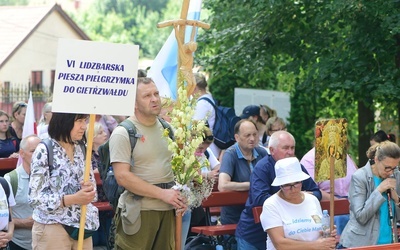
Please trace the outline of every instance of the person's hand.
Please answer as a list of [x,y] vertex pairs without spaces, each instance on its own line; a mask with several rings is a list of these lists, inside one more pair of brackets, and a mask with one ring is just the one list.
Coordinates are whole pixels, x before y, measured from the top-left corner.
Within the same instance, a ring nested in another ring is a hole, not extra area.
[[162,189],[162,191],[161,200],[165,202],[166,203],[171,204],[175,209],[185,211],[187,208],[186,202],[187,202],[185,198],[181,195],[180,191],[172,189]]
[[335,249],[336,245],[336,241],[335,237],[327,237],[325,238],[321,237],[315,242],[317,246],[317,249],[326,250]]
[[[377,188],[380,193],[383,193],[389,190],[395,191],[396,185],[396,179],[394,178],[387,178],[381,182]],[[392,193],[390,194],[394,197],[397,197],[397,193],[392,194]]]
[[8,157],[11,158],[19,158],[19,154],[17,153],[13,153]]
[[96,193],[96,185],[91,182],[92,181],[88,181],[84,183],[82,181],[81,185],[81,189],[75,194],[77,198],[77,202],[76,204],[82,205],[86,205],[90,203],[94,200]]
[[216,181],[218,180],[219,172],[219,170],[213,170],[207,173],[209,174],[207,175],[209,179],[214,179]]
[[6,247],[9,242],[12,238],[12,234],[11,234],[7,232],[0,231],[0,247]]

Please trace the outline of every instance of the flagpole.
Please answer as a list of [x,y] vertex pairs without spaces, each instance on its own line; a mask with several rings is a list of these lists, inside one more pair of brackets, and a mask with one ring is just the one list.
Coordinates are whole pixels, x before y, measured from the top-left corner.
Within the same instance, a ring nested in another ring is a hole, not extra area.
[[[36,123],[33,104],[32,92],[30,90],[29,92],[29,97],[27,105],[26,111],[23,128],[22,135],[22,139],[28,136],[35,134],[37,134],[36,127]],[[17,165],[15,166],[21,165],[23,160],[22,159],[20,155],[18,158]]]
[[[93,142],[93,134],[95,119],[96,114],[90,114],[89,122],[87,143],[86,152],[85,170],[84,173],[84,182],[85,182],[89,181],[89,177],[91,165],[92,150]],[[81,208],[80,225],[79,229],[78,242],[78,250],[82,250],[83,249],[84,233],[86,217],[87,206],[82,204]]]

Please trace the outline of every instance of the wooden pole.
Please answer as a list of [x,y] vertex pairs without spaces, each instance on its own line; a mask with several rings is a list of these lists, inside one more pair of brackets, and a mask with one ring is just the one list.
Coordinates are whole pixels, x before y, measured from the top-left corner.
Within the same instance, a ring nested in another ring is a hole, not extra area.
[[[176,226],[175,245],[175,249],[177,250],[181,250],[182,220],[182,214],[183,213],[179,212],[176,215]],[[187,19],[188,10],[189,8],[190,0],[183,0],[181,12],[180,19]],[[185,43],[185,25],[183,25],[179,27],[179,37],[180,41],[183,41],[182,45],[183,44]],[[177,79],[179,79],[179,73],[181,65],[181,61],[179,56],[178,55],[178,60],[177,75],[178,73]]]
[[[88,181],[91,167],[92,148],[93,144],[93,134],[95,119],[96,114],[90,114],[88,132],[88,134],[86,152],[85,170],[84,173],[84,182]],[[80,223],[78,239],[78,250],[83,250],[84,233],[86,217],[87,206],[82,204],[81,208],[81,212]]]
[[[180,19],[182,19],[186,20],[187,18],[190,1],[191,0],[183,0],[181,12],[180,17]],[[183,25],[179,27],[179,40],[183,42],[182,43],[183,45],[185,42],[185,25]],[[177,69],[178,73],[181,66],[181,62],[178,56],[178,71]]]
[[177,212],[176,215],[176,219],[175,242],[175,249],[177,250],[181,250],[182,231],[182,219],[183,215],[182,212]]
[[330,231],[332,232],[334,228],[334,190],[335,170],[335,160],[334,156],[330,156]]

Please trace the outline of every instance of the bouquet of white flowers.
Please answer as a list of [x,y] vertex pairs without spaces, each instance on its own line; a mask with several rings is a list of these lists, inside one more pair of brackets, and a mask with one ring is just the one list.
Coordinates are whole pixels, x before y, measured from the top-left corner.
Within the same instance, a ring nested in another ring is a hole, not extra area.
[[188,208],[191,209],[200,205],[201,205],[202,200],[210,195],[214,183],[213,179],[202,178],[201,172],[201,168],[210,163],[207,160],[205,161],[195,154],[196,150],[203,141],[205,124],[205,121],[197,121],[193,120],[194,111],[196,100],[187,98],[186,88],[183,86],[178,87],[178,98],[179,102],[175,103],[173,108],[169,115],[171,119],[170,125],[174,128],[174,141],[168,135],[168,129],[164,129],[164,135],[168,141],[168,148],[173,154],[171,161],[172,169],[174,173],[176,184],[173,188],[180,190],[187,199],[188,203]]

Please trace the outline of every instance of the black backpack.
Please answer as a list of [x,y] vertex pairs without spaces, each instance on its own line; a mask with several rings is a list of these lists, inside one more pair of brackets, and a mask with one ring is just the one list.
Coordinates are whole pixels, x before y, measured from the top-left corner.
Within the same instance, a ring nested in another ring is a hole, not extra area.
[[236,115],[234,108],[225,107],[221,106],[217,106],[213,101],[206,97],[202,97],[197,100],[205,100],[213,106],[215,110],[215,121],[213,129],[214,143],[218,148],[222,149],[226,149],[232,145],[236,142],[234,136],[234,128],[236,124],[241,118]]
[[[109,140],[108,140],[98,148],[98,152],[100,159],[98,164],[98,168],[102,182],[102,186],[106,197],[110,203],[115,210],[118,204],[118,199],[125,189],[117,183],[114,174],[110,161]],[[136,144],[138,137],[139,139],[143,135],[137,134],[136,126],[128,119],[127,119],[123,121],[117,126],[123,126],[127,131],[129,136],[131,148],[131,152],[132,152]],[[172,140],[173,138],[173,132],[171,127],[164,119],[158,118],[163,127],[169,129],[169,135]]]

